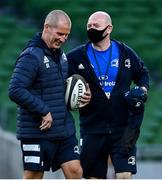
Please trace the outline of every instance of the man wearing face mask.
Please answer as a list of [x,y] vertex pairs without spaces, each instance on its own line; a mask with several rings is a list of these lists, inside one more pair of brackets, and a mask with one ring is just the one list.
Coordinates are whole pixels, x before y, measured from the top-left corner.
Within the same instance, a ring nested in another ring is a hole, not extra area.
[[[67,54],[67,56],[69,63],[69,72],[72,74],[77,73],[83,76],[89,84],[92,96],[90,103],[86,106],[80,109],[80,131],[81,137],[80,141],[81,151],[81,162],[83,169],[83,178],[106,178],[108,165],[107,163],[109,155],[111,158],[117,179],[131,179],[132,174],[136,174],[136,142],[139,136],[140,127],[142,122],[144,110],[144,103],[147,98],[147,91],[149,87],[149,80],[148,71],[140,57],[128,46],[118,41],[109,38],[113,28],[111,18],[106,12],[99,11],[92,14],[89,18],[87,24],[87,34],[90,41],[87,44],[79,46]],[[133,82],[136,87],[130,87]]]

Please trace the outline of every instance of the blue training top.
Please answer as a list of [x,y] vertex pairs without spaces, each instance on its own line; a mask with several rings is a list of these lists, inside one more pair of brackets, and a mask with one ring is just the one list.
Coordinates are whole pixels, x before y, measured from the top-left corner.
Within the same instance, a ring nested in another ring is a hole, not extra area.
[[112,41],[111,40],[111,44],[109,48],[104,51],[99,51],[93,48],[91,43],[88,45],[87,50],[88,57],[93,68],[95,72],[95,73],[99,80],[103,90],[108,98],[109,99],[114,86],[115,86],[117,74],[118,74],[119,62],[119,49],[116,42]]

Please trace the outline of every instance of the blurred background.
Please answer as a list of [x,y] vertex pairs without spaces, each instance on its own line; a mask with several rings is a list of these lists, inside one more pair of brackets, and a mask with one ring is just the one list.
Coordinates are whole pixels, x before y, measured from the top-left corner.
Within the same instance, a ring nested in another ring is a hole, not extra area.
[[[142,58],[149,69],[150,73],[151,84],[149,94],[149,98],[146,104],[145,114],[140,137],[138,141],[138,152],[137,157],[139,165],[138,170],[139,173],[134,177],[139,178],[162,178],[162,98],[162,49],[162,0],[94,0],[38,0],[40,1],[34,0],[1,0],[0,3],[0,143],[0,178],[21,178],[22,173],[21,154],[18,143],[15,138],[16,124],[16,105],[9,100],[8,95],[8,84],[17,57],[29,39],[32,38],[35,33],[42,30],[44,19],[48,12],[54,9],[59,9],[63,10],[71,17],[72,23],[72,30],[68,40],[63,47],[64,51],[66,52],[77,45],[87,42],[86,29],[86,23],[89,16],[94,12],[100,10],[105,11],[111,15],[114,28],[111,37],[121,41],[132,47]],[[76,126],[78,130],[78,112],[72,112],[75,118]],[[61,176],[56,174],[52,177],[60,178]],[[14,169],[16,165],[20,166],[17,171]]]

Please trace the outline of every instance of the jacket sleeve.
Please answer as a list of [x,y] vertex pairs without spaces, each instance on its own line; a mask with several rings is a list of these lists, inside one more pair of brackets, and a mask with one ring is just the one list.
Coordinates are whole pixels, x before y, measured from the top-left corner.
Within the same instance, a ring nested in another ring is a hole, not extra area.
[[38,60],[32,55],[27,55],[22,57],[17,61],[9,84],[9,95],[10,99],[25,109],[31,112],[36,113],[37,113],[42,116],[46,115],[49,111],[49,109],[47,105],[39,98],[32,94],[29,90],[36,77],[38,73],[39,67]]
[[132,68],[133,76],[134,83],[138,86],[145,86],[148,90],[149,88],[149,75],[148,70],[144,63],[141,59],[133,50],[129,48],[129,56],[131,60],[131,64]]

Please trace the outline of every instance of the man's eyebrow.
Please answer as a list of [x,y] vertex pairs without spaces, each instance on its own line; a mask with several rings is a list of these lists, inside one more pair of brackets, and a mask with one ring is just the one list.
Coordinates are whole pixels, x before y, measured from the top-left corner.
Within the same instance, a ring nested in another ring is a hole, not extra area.
[[89,23],[86,25],[88,25],[100,26],[100,24],[96,22],[97,23]]

